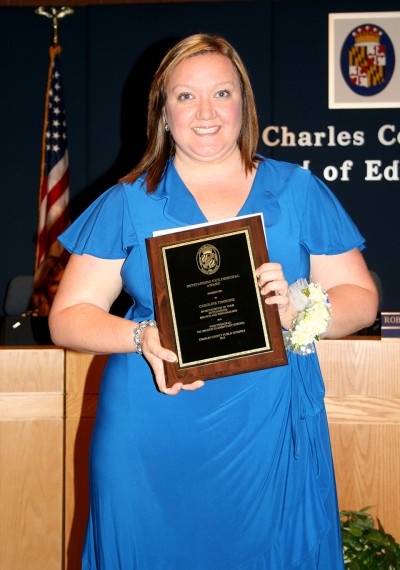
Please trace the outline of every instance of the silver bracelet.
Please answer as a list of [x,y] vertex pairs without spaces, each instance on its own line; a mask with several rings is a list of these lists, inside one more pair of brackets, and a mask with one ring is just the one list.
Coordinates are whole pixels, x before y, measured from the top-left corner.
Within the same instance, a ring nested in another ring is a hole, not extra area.
[[142,349],[140,337],[143,330],[148,327],[157,327],[157,324],[155,320],[146,320],[148,321],[143,321],[139,323],[139,326],[134,329],[133,334],[133,342],[136,349],[137,354],[142,355]]

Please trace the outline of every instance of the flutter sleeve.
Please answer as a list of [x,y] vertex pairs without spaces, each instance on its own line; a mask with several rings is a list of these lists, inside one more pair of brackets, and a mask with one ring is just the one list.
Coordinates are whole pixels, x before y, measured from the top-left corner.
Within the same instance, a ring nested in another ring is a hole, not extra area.
[[123,185],[118,185],[109,189],[93,202],[68,228],[58,239],[69,252],[81,255],[85,253],[104,259],[122,259],[127,257],[128,248],[132,245],[133,237],[132,225],[129,216],[129,212],[126,202],[125,190]]
[[365,240],[347,212],[329,188],[315,176],[310,175],[305,201],[305,206],[301,226],[301,234],[300,241],[310,254],[319,255],[325,254],[329,255],[340,254],[355,248],[365,249]]

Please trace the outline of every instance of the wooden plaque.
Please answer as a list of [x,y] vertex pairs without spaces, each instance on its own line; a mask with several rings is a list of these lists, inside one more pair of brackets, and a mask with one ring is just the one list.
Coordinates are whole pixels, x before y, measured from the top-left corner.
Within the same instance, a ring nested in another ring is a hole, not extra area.
[[269,261],[261,213],[232,220],[185,228],[146,239],[155,310],[162,345],[177,353],[178,363],[163,362],[168,388],[177,382],[190,383],[196,380],[209,380],[260,369],[285,365],[287,360],[277,306],[266,305],[257,285],[255,269],[263,263]]

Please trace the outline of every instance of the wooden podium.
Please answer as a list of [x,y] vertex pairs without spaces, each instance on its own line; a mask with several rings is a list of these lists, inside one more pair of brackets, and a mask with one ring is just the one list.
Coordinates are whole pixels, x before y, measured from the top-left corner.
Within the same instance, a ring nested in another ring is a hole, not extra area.
[[[1,453],[0,486],[1,517],[0,522],[0,570],[81,570],[80,560],[88,513],[88,453],[97,404],[97,397],[101,376],[107,357],[82,354],[57,348],[18,348],[0,348],[0,445]],[[400,479],[400,342],[395,340],[374,340],[362,337],[340,340],[323,340],[316,345],[326,386],[326,402],[336,474],[340,509],[358,509],[371,505],[371,512],[378,516],[386,531],[400,541],[400,489],[398,483]]]
[[341,340],[323,340],[316,345],[326,388],[326,403],[336,475],[340,510],[357,509],[372,505],[371,513],[379,518],[386,531],[391,534],[400,542],[400,374],[400,340],[372,340],[362,336]]
[[0,529],[0,569],[5,570],[27,569],[32,570],[53,570],[62,568],[63,548],[64,426],[64,350],[55,348],[22,348],[0,349],[0,450],[1,456],[0,479],[0,502],[1,506]]

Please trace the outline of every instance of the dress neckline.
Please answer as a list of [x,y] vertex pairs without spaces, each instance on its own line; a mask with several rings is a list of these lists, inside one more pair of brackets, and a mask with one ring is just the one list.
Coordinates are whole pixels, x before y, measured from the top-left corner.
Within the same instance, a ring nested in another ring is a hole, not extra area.
[[[168,172],[171,176],[173,183],[174,200],[171,202],[178,202],[187,206],[191,205],[191,214],[192,216],[196,210],[197,215],[201,218],[201,222],[212,222],[205,215],[194,196],[183,181],[176,168],[173,159],[171,159]],[[248,204],[251,200],[257,186],[257,180],[259,173],[259,166],[260,162],[258,162],[256,171],[249,191],[242,205],[237,213],[232,218],[244,215],[243,212],[245,211]],[[213,223],[219,220],[212,220]],[[168,192],[171,197],[173,195]],[[193,223],[198,223],[199,220]]]
[[[237,216],[241,216],[263,212],[265,226],[273,225],[280,216],[279,196],[284,190],[293,170],[299,168],[295,165],[277,163],[276,161],[259,157],[257,170],[250,191]],[[177,226],[208,223],[207,219],[194,198],[180,177],[171,158],[166,167],[164,176],[156,191],[148,196],[155,200],[165,200],[164,215]],[[282,180],[282,169],[286,171],[286,176]]]

